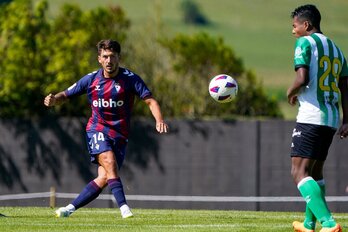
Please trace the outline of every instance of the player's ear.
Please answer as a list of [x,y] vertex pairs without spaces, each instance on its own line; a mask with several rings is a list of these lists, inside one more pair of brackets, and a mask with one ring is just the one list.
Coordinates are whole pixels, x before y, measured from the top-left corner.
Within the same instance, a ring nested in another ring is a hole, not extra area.
[[306,30],[306,31],[310,31],[312,28],[311,23],[310,25],[309,21],[305,20],[307,21],[304,21],[304,26]]

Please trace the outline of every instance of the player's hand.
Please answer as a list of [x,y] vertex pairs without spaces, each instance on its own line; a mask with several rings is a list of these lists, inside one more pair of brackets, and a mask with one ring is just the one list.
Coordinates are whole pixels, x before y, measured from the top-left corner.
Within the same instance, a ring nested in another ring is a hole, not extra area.
[[156,130],[160,133],[166,133],[170,130],[169,129],[168,125],[164,122],[156,122]]
[[297,99],[298,100],[296,95],[288,98],[288,103],[293,106],[297,103]]
[[56,104],[56,99],[54,94],[51,93],[45,97],[44,101],[44,105],[48,107],[53,106]]
[[346,124],[342,124],[337,133],[340,137],[342,139],[347,137],[348,135],[348,123],[344,123]]

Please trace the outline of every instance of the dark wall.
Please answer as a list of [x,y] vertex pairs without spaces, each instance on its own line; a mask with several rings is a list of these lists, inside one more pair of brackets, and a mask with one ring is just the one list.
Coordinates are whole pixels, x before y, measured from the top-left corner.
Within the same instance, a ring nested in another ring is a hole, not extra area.
[[[127,156],[121,174],[127,195],[211,196],[300,196],[290,176],[290,160],[289,155],[291,136],[294,122],[277,120],[263,121],[169,121],[170,133],[163,135],[156,134],[153,120],[137,120],[133,122]],[[57,192],[70,193],[77,193],[96,175],[96,165],[90,163],[86,147],[84,133],[85,119],[55,118],[47,118],[39,120],[0,120],[0,195],[22,193],[47,192],[53,185]],[[266,202],[220,202],[177,202],[155,201],[130,201],[131,207],[180,208],[238,209],[255,210],[302,210],[305,203],[299,202],[270,203]],[[335,138],[332,145],[325,169],[325,174],[327,185],[327,196],[346,196],[345,189],[348,184],[348,158],[346,149],[348,141]],[[47,199],[0,201],[0,205],[48,205]],[[347,203],[330,203],[330,208],[336,211],[344,211],[347,207]],[[113,202],[98,200],[88,206],[104,207],[114,206]],[[71,199],[57,199],[57,204],[67,204]],[[109,190],[105,189],[102,194],[109,194]]]

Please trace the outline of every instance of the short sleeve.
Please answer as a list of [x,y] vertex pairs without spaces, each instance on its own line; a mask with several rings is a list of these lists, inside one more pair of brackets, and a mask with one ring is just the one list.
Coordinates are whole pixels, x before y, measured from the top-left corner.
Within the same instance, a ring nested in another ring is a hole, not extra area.
[[147,87],[145,83],[139,76],[135,76],[134,79],[134,86],[136,94],[142,99],[148,98],[148,97],[152,96],[152,94],[148,87]]
[[87,90],[92,74],[89,74],[83,77],[79,80],[64,91],[67,97],[70,98],[72,97],[81,95],[87,92]]
[[299,37],[301,38],[298,38],[295,44],[294,62],[294,66],[295,70],[296,70],[301,67],[308,67],[310,66],[311,56],[311,45],[309,41],[305,38],[303,37]]

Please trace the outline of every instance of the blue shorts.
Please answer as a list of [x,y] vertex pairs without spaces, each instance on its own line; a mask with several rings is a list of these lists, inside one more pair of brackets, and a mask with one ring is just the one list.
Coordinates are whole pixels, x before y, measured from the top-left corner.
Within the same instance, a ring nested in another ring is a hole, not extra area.
[[337,129],[331,127],[325,126],[315,125],[311,124],[297,123],[293,131],[292,136],[291,153],[291,157],[300,157],[312,159],[317,160],[325,161],[327,157],[329,148],[332,142],[333,137]]
[[126,148],[128,141],[127,139],[121,137],[117,138],[111,138],[107,135],[101,132],[87,132],[86,134],[87,140],[87,144],[88,150],[91,156],[91,162],[98,164],[96,158],[97,155],[104,152],[108,151],[112,151],[115,155],[117,161],[118,167],[118,169],[120,169],[123,163],[126,153]]

